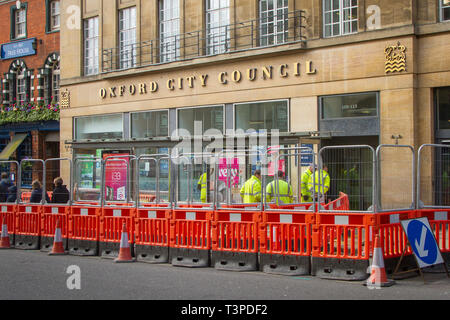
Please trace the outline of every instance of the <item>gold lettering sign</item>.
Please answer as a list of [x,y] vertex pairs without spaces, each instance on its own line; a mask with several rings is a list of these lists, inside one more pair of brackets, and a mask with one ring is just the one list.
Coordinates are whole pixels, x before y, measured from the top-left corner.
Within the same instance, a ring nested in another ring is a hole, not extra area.
[[[234,83],[239,84],[247,81],[251,82],[262,81],[268,81],[278,77],[280,79],[286,79],[290,77],[300,78],[303,73],[308,76],[317,74],[317,71],[313,65],[313,61],[307,61],[304,63],[297,62],[292,64],[282,64],[277,66],[267,65],[259,67],[251,67],[240,70],[226,71],[218,72],[215,76],[218,83],[226,86]],[[159,90],[159,85],[157,81],[150,81],[131,84],[123,84],[106,88],[99,88],[99,95],[101,99],[123,97],[127,95],[138,95],[156,94]],[[184,77],[172,78],[163,81],[162,88],[173,92],[179,90],[189,90],[197,86],[206,87],[209,82],[210,76],[207,74],[202,74],[198,75],[189,75]]]
[[397,45],[393,45],[385,47],[385,72],[386,74],[390,73],[406,71],[406,47],[402,45],[398,41]]

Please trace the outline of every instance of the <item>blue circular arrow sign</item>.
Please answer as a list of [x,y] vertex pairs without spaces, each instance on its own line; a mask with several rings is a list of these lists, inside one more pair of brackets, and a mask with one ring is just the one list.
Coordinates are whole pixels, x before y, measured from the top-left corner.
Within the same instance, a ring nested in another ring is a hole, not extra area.
[[417,220],[413,220],[409,222],[407,229],[407,235],[410,242],[412,248],[416,256],[425,263],[429,265],[435,264],[438,256],[439,249],[435,240],[434,236],[429,228],[421,221]]

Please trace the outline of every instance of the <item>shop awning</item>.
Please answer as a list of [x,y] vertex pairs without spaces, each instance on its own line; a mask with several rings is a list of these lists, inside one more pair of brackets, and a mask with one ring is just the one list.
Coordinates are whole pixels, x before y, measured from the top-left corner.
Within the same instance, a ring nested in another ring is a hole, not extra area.
[[10,156],[14,153],[19,146],[24,140],[27,136],[27,134],[16,134],[12,139],[10,143],[4,148],[0,154],[0,160],[9,160]]

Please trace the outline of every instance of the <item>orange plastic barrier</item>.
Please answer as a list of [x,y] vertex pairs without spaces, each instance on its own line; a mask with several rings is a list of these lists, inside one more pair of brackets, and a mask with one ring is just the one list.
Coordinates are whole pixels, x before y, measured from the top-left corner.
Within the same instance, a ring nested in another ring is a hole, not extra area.
[[25,205],[19,204],[17,207],[16,219],[15,240],[15,248],[37,250],[39,249],[41,218],[42,205],[33,205],[29,204]]
[[102,214],[100,217],[100,231],[99,246],[100,256],[106,258],[117,258],[119,254],[121,237],[123,224],[125,223],[129,237],[129,241],[132,252],[134,254],[133,246],[134,242],[134,220],[136,209],[128,206],[117,206],[113,207],[102,207]]
[[[416,218],[416,210],[407,210],[409,211],[385,212],[380,212],[375,215],[375,227],[370,230],[371,235],[370,249],[372,253],[373,249],[373,245],[377,232],[379,235],[382,248],[385,267],[387,273],[393,273],[398,262],[407,244],[407,238],[399,221]],[[407,247],[402,263],[402,269],[399,271],[406,271],[415,267],[415,263],[411,248]]]
[[345,212],[333,213],[328,212],[326,213],[315,213],[316,222],[313,226],[312,241],[312,258],[311,273],[322,278],[331,279],[358,280],[363,280],[367,278],[367,268],[369,267],[370,247],[370,227],[375,227],[375,219],[374,214],[364,213]]
[[[450,268],[450,209],[422,209],[417,211],[417,217],[427,217],[434,234],[443,257],[446,262],[448,268]],[[445,272],[443,265],[437,265],[429,268],[430,271]]]
[[322,204],[325,210],[347,211],[350,210],[349,201],[348,195],[344,193],[340,192],[340,194],[339,198],[326,204]]
[[216,269],[244,271],[245,270],[258,270],[259,230],[258,228],[261,221],[261,211],[252,211],[248,210],[242,211],[221,209],[214,212],[214,219],[212,223],[212,264]]
[[434,232],[435,237],[442,253],[450,253],[450,228],[449,230],[450,222],[450,209],[422,209],[417,211],[417,217],[427,217],[429,221],[431,227]]
[[311,232],[312,226],[315,220],[314,213],[292,212],[281,212],[263,212],[263,221],[260,225],[260,262],[261,270],[268,273],[284,274],[289,275],[301,275],[310,274],[310,258],[312,245],[311,236]]
[[68,223],[69,217],[71,210],[70,206],[58,205],[42,205],[41,224],[41,235],[40,247],[41,251],[47,252],[52,250],[57,220],[59,219],[63,243],[63,247],[66,248],[67,246],[67,241],[69,234],[69,228]]
[[73,205],[71,208],[71,212],[69,218],[69,235],[68,246],[69,254],[83,256],[98,256],[98,243],[100,235],[100,217],[102,212],[101,207],[96,207],[77,205]]
[[277,205],[274,203],[269,203],[268,205],[267,203],[268,210],[273,209],[291,210],[295,210],[300,211],[298,210],[306,211],[310,210],[313,204],[314,203],[309,203],[289,204]]
[[[32,193],[30,192],[22,192],[21,195],[21,201],[24,203],[29,203],[31,196]],[[52,196],[52,191],[48,191],[47,194],[49,198],[50,200]]]
[[167,206],[148,206],[137,210],[135,221],[135,234],[136,238],[135,245],[136,257],[138,261],[141,261],[153,263],[161,263],[169,261],[169,222],[171,215],[171,209]]
[[214,211],[205,208],[205,206],[195,205],[196,207],[175,209],[172,212],[172,217],[170,220],[170,241],[169,260],[173,265],[195,267],[206,267],[210,266],[210,257],[209,252],[211,248],[211,222]]
[[4,218],[5,220],[7,225],[9,237],[10,239],[10,244],[13,245],[15,240],[15,236],[16,216],[16,210],[17,208],[15,204],[0,204],[0,223],[2,223]]

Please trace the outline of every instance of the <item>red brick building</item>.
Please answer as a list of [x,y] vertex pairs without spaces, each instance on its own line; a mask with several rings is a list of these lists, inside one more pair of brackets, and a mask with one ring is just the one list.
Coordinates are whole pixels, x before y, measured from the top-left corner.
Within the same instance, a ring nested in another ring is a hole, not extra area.
[[[60,37],[60,0],[16,0],[12,1],[0,1],[0,27],[2,31],[0,35],[1,55],[0,66],[2,110],[0,116],[0,160],[14,159],[20,161],[27,158],[40,159],[54,158],[59,156],[59,123],[58,119],[59,111],[59,67],[60,57],[59,53]],[[30,174],[22,176],[23,185],[29,185],[35,176]],[[14,146],[6,148],[13,140],[17,140]]]

